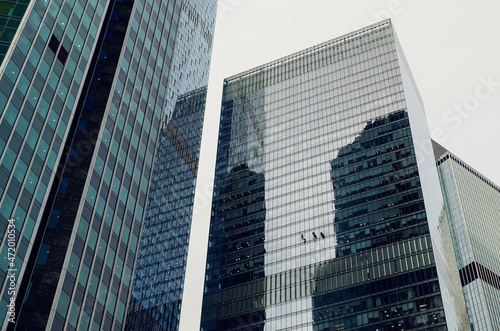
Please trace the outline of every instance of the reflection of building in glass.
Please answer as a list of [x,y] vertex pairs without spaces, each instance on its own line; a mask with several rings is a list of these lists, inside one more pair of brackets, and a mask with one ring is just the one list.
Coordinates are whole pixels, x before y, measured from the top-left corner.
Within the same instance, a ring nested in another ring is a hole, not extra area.
[[[214,267],[207,274],[206,286],[217,293],[206,298],[206,304],[217,301],[217,295],[232,296],[232,300],[236,306],[233,313],[230,317],[220,319],[205,327],[206,330],[226,330],[240,327],[252,323],[257,323],[265,320],[265,312],[263,308],[265,283],[264,270],[264,225],[266,212],[264,198],[264,176],[249,170],[247,165],[243,164],[232,169],[223,186],[218,190],[220,194],[213,202],[221,208],[217,218],[218,222],[217,226],[219,231],[224,234],[211,241],[209,249],[211,259],[207,262]],[[261,325],[254,328],[254,330],[263,330]]]
[[[221,118],[213,205],[202,317],[202,330],[249,330],[354,330],[463,329],[467,316],[454,256],[447,251],[452,245],[443,211],[443,202],[433,159],[425,148],[430,142],[423,106],[389,20],[384,21],[235,76],[225,79]],[[237,238],[222,225],[229,216],[232,223],[252,225],[242,208],[252,205],[260,197],[266,209],[262,210],[263,248],[246,233]],[[253,258],[253,252],[242,256],[263,263],[258,282],[251,270],[228,251],[232,246],[225,243],[244,241],[246,250],[253,248],[264,255]],[[255,192],[243,184],[228,186],[227,182],[239,172],[260,174],[264,191]],[[234,282],[225,287],[224,279],[246,271],[248,275],[244,284]]]
[[[265,250],[264,239],[266,214],[265,195],[265,179],[263,174],[252,170],[244,161],[235,166],[231,161],[231,154],[242,160],[247,159],[245,147],[237,148],[241,155],[234,155],[234,150],[230,146],[231,127],[242,123],[233,123],[234,115],[241,121],[252,123],[258,114],[252,107],[248,107],[237,115],[233,113],[233,103],[229,102],[222,107],[220,141],[216,173],[217,181],[213,203],[214,208],[208,252],[206,279],[206,287],[209,294],[204,299],[204,305],[213,307],[207,313],[213,316],[211,323],[205,325],[204,330],[221,330],[240,329],[249,324],[257,324],[252,330],[264,330],[261,322],[265,321],[264,298],[265,289],[264,260]],[[259,129],[248,133],[256,147],[255,153],[258,153]],[[221,297],[228,297],[228,306],[222,307],[217,305]],[[230,302],[234,305],[231,315],[225,315],[221,309],[229,309]],[[213,318],[220,315],[223,318]]]
[[396,330],[445,325],[445,318],[433,255],[424,203],[413,145],[409,119],[406,111],[400,110],[369,122],[353,142],[340,149],[332,164],[332,178],[335,200],[334,228],[337,240],[336,259],[327,262],[320,267],[315,276],[314,319],[318,329],[341,325],[346,329],[371,330],[375,325],[381,329]]
[[450,152],[433,141],[433,146],[436,153],[437,166],[449,221],[461,280],[471,324],[473,330],[500,330],[500,188]]
[[171,118],[160,136],[150,189],[147,212],[144,222],[136,266],[134,282],[127,320],[126,328],[132,330],[178,330],[178,325],[182,298],[195,189],[206,97],[206,87],[179,98]]
[[183,0],[181,7],[179,22],[166,93],[165,109],[149,193],[149,198],[139,247],[131,297],[127,314],[126,330],[178,330],[184,285],[188,247],[191,225],[199,155],[201,141],[211,54],[212,40],[217,4],[217,0]]
[[176,32],[176,37],[166,94],[165,103],[165,111],[163,124],[168,123],[167,119],[171,116],[173,110],[176,105],[177,97],[191,92],[208,85],[209,72],[211,60],[212,43],[217,7],[217,0],[181,0],[181,9],[179,19],[179,26]]
[[[0,1],[0,243],[0,316],[5,316],[9,299],[6,272],[8,268],[7,219],[14,219],[16,224],[16,298],[17,330],[64,329],[123,329],[142,223],[144,216],[156,145],[159,136],[162,113],[171,113],[179,91],[172,89],[173,85],[191,87],[184,79],[193,76],[195,80],[207,73],[216,8],[216,1],[200,1],[202,7],[186,6],[189,1],[165,0],[137,1],[130,0],[24,1]],[[200,68],[196,72],[188,70],[182,76],[171,79],[174,72],[179,73],[177,54],[186,54],[184,68]],[[208,16],[206,23],[195,15],[195,11]],[[204,39],[203,44],[197,43],[196,33]]]

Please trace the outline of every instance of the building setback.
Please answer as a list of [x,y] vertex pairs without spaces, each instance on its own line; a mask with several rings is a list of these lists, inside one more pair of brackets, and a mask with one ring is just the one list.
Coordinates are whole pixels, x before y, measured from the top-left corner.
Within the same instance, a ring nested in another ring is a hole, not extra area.
[[[20,0],[15,2],[0,1],[0,301],[0,316],[7,316],[7,304],[13,296],[9,293],[10,279],[6,277],[9,265],[7,225],[10,219],[15,225],[15,279],[16,325],[5,319],[2,327],[23,330],[123,329],[152,173],[156,144],[160,135],[162,118],[171,118],[178,95],[185,93],[180,86],[186,89],[200,87],[192,83],[183,83],[183,79],[192,75],[194,80],[208,75],[212,34],[215,21],[215,1],[146,0],[61,0],[35,1]],[[204,45],[189,43],[189,32],[198,31],[204,38]],[[195,12],[205,13],[205,21],[196,18]],[[189,61],[181,68],[182,61]]]
[[226,79],[224,85],[216,166],[214,193],[206,271],[201,328],[205,330],[469,330],[467,315],[448,227],[423,106],[390,21],[384,21]]
[[438,171],[453,239],[454,248],[472,330],[500,330],[500,188],[446,149],[433,141]]

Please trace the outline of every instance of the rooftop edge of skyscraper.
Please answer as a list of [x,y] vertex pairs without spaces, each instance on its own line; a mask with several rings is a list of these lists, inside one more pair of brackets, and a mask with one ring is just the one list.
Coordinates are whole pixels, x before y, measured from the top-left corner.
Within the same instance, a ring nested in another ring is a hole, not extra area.
[[273,67],[290,61],[305,55],[305,54],[314,52],[330,46],[333,44],[338,43],[359,35],[384,26],[392,26],[392,22],[390,18],[359,29],[354,31],[318,44],[296,52],[290,55],[282,57],[273,61],[267,63],[247,70],[235,75],[233,75],[224,79],[224,84],[246,77],[263,70],[268,70]]
[[451,152],[441,145],[433,140],[431,140],[436,160],[436,165],[439,165],[446,161],[446,160],[451,159],[460,165],[490,186],[497,191],[500,192],[500,186],[496,184],[481,173],[472,167],[466,162],[453,153]]

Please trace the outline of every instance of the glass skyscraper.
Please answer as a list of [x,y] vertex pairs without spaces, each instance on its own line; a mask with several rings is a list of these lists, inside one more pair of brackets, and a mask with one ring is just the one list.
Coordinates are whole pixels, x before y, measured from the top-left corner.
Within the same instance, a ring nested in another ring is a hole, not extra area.
[[[133,273],[146,206],[156,145],[160,135],[161,119],[171,117],[178,94],[185,93],[172,87],[184,84],[182,73],[203,76],[209,63],[210,49],[196,44],[195,30],[205,38],[205,43],[210,46],[215,18],[214,3],[199,1],[201,7],[179,0],[20,0],[0,2],[0,254],[0,316],[7,316],[7,305],[13,297],[16,305],[15,325],[3,319],[3,328],[26,330],[123,329],[127,304],[131,291]],[[15,225],[15,294],[9,290],[12,278],[7,276],[10,260],[8,223]],[[189,61],[180,71],[174,54],[187,54],[184,58]],[[196,15],[196,11],[213,14],[203,21]]]
[[154,169],[148,204],[136,267],[133,289],[127,317],[126,330],[178,330],[190,233],[202,130],[206,96],[206,87],[180,97],[175,108],[172,118],[161,134]]
[[146,212],[133,282],[132,294],[127,315],[126,330],[178,330],[183,291],[198,165],[210,64],[213,34],[217,5],[217,0],[190,0],[182,2],[180,19],[167,90],[166,109],[162,123],[163,127],[157,151]]
[[500,188],[456,156],[433,141],[436,154],[437,166],[442,189],[446,204],[459,271],[471,324],[472,330],[500,330]]
[[201,326],[205,330],[470,330],[437,173],[422,103],[390,21],[384,21],[226,79],[224,83]]

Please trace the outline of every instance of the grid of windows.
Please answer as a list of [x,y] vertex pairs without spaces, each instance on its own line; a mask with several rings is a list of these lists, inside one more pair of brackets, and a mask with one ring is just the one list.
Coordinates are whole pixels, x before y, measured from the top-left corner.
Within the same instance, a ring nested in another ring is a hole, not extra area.
[[[442,220],[439,194],[434,201],[423,198],[429,193],[440,192],[433,160],[426,160],[420,165],[414,140],[422,138],[421,132],[427,132],[425,117],[388,20],[360,30],[225,80],[220,122],[214,193],[202,317],[202,330],[360,330],[398,330],[414,328],[441,330],[458,327],[466,318],[465,308],[459,297],[449,291],[453,285],[447,284],[449,267],[436,267],[442,260],[442,244],[434,239],[442,234],[433,234]],[[429,168],[436,181],[427,182]],[[452,282],[459,278],[456,271]]]
[[394,41],[391,29],[382,26],[369,32],[362,30],[351,33],[334,39],[301,52],[301,57],[295,54],[269,63],[259,67],[229,78],[225,80],[232,83],[227,86],[227,92],[224,94],[228,100],[251,92],[301,75],[342,60],[362,53]]
[[[119,51],[120,56],[114,60],[117,68],[112,79],[112,84],[91,161],[75,223],[58,286],[63,291],[55,298],[52,308],[53,322],[62,328],[121,329],[125,322],[126,307],[132,284],[132,276],[138,248],[140,233],[144,215],[156,144],[159,135],[160,119],[165,101],[166,89],[179,20],[181,1],[124,1],[123,4],[129,4],[129,10],[123,12],[117,7],[110,10],[110,21],[127,20],[124,40]],[[96,55],[100,61],[108,60],[112,50],[104,48]],[[103,32],[104,39],[112,41],[123,29]],[[95,69],[92,79],[101,82],[105,73]],[[85,101],[89,106],[96,102],[96,96]],[[63,300],[67,295],[69,302]]]
[[161,134],[151,184],[147,212],[145,217],[136,266],[131,300],[128,311],[126,329],[135,330],[178,330],[183,290],[194,197],[206,95],[206,87],[183,96],[179,98],[172,117]]
[[[5,288],[5,274],[7,259],[6,232],[7,220],[13,218],[17,229],[16,265],[21,271],[18,276],[19,292],[17,305],[23,317],[19,329],[43,328],[47,325],[55,329],[102,329],[123,328],[146,203],[162,113],[172,111],[167,104],[167,87],[185,79],[181,74],[176,82],[170,79],[173,58],[188,55],[191,81],[208,78],[205,70],[210,54],[206,46],[202,55],[191,50],[195,42],[188,37],[196,30],[209,43],[215,19],[216,1],[202,1],[188,9],[182,0],[116,0],[58,0],[36,1],[0,1],[0,60],[7,54],[0,68],[0,218],[1,248],[0,257],[1,315],[5,315],[9,296]],[[181,27],[183,40],[179,40],[177,32],[183,15],[192,20]],[[209,17],[204,25],[194,16],[193,8]],[[20,30],[13,41],[13,33],[18,24]]]
[[[429,229],[411,136],[409,119],[406,111],[397,111],[382,118],[369,122],[353,142],[340,150],[336,158],[331,162],[336,211],[334,221],[337,244],[335,248],[337,257],[354,256],[351,268],[356,270],[342,284],[339,291],[333,287],[329,293],[313,299],[315,330],[327,330],[332,326],[343,324],[345,329],[368,329],[376,325],[379,329],[400,330],[427,327],[441,328],[446,325],[436,269],[432,257],[428,255],[431,248]],[[346,305],[353,304],[352,299],[359,299],[358,294],[370,298],[357,304],[354,311],[344,310]],[[382,254],[374,252],[389,249],[389,261],[380,264]],[[319,276],[323,284],[329,280]],[[352,283],[363,283],[352,288]]]
[[14,37],[30,2],[30,0],[10,0],[8,1],[0,1],[0,66],[1,66],[11,43],[12,43]]
[[[50,207],[46,209],[38,228],[45,229],[42,236],[41,230],[34,243],[35,250],[38,244],[51,245],[52,249],[46,264],[32,263],[28,262],[28,269],[31,277],[23,279],[20,294],[23,288],[30,288],[27,298],[28,302],[23,305],[18,324],[19,328],[29,328],[42,327],[48,323],[51,306],[46,304],[53,301],[61,271],[75,223],[78,227],[78,236],[74,239],[77,249],[74,256],[82,256],[84,243],[82,239],[86,234],[87,228],[75,222],[89,169],[91,159],[95,146],[103,116],[109,96],[127,25],[129,20],[129,15],[133,3],[125,1],[115,4],[112,8],[112,12],[119,14],[111,17],[111,6],[105,18],[107,31],[118,31],[110,38],[100,37],[91,63],[91,69],[100,76],[95,80],[91,70],[85,80],[80,98],[83,102],[78,103],[64,149],[69,152],[61,159],[53,185],[54,189],[47,202]],[[49,46],[55,53],[62,52],[55,37],[50,39]],[[67,295],[71,295],[71,287],[67,286],[62,289]],[[85,283],[78,285],[80,292],[84,292]],[[75,328],[74,313],[72,321],[70,315],[70,325]],[[102,260],[97,259],[96,264],[102,264]],[[48,278],[52,279],[50,283],[43,281]],[[72,277],[76,276],[73,269]],[[47,219],[51,220],[47,226]],[[34,253],[30,260],[34,260]]]
[[213,33],[215,26],[215,19],[217,7],[217,1],[211,0],[191,0],[187,1],[182,1],[179,28],[177,35],[167,90],[167,94],[163,124],[167,123],[173,112],[178,96],[188,93],[208,84],[208,79],[211,55]]
[[[0,263],[0,286],[1,300],[0,315],[4,316],[6,312],[6,304],[9,297],[5,289],[6,251],[5,240],[7,219],[16,219],[17,256],[15,264],[19,271],[18,280],[22,279],[37,231],[45,202],[57,169],[58,160],[63,153],[62,146],[65,139],[82,82],[82,78],[88,67],[91,51],[95,46],[97,33],[102,23],[104,10],[107,4],[105,0],[79,1],[60,1],[1,1],[2,11],[0,15],[0,25],[5,23],[0,40],[0,54],[7,54],[1,65],[0,90],[0,178],[0,229],[2,248]],[[52,35],[60,41],[60,46],[68,51],[68,57],[64,65],[48,44]],[[11,43],[15,27],[19,28],[18,39]],[[10,2],[15,4],[14,10],[6,10]],[[19,24],[21,17],[27,18]]]
[[500,237],[500,224],[499,220],[500,210],[500,188],[487,179],[450,152],[444,151],[437,160],[437,166],[450,224],[456,258],[459,269],[471,325],[476,330],[492,330],[500,328]]
[[[126,328],[135,330],[159,328],[169,330],[177,330],[182,300],[187,253],[196,178],[206,91],[203,87],[208,83],[213,33],[217,8],[217,0],[190,0],[182,2],[166,93],[161,139],[157,151],[143,233],[141,238],[131,299],[129,306]],[[153,285],[155,290],[151,291]]]

